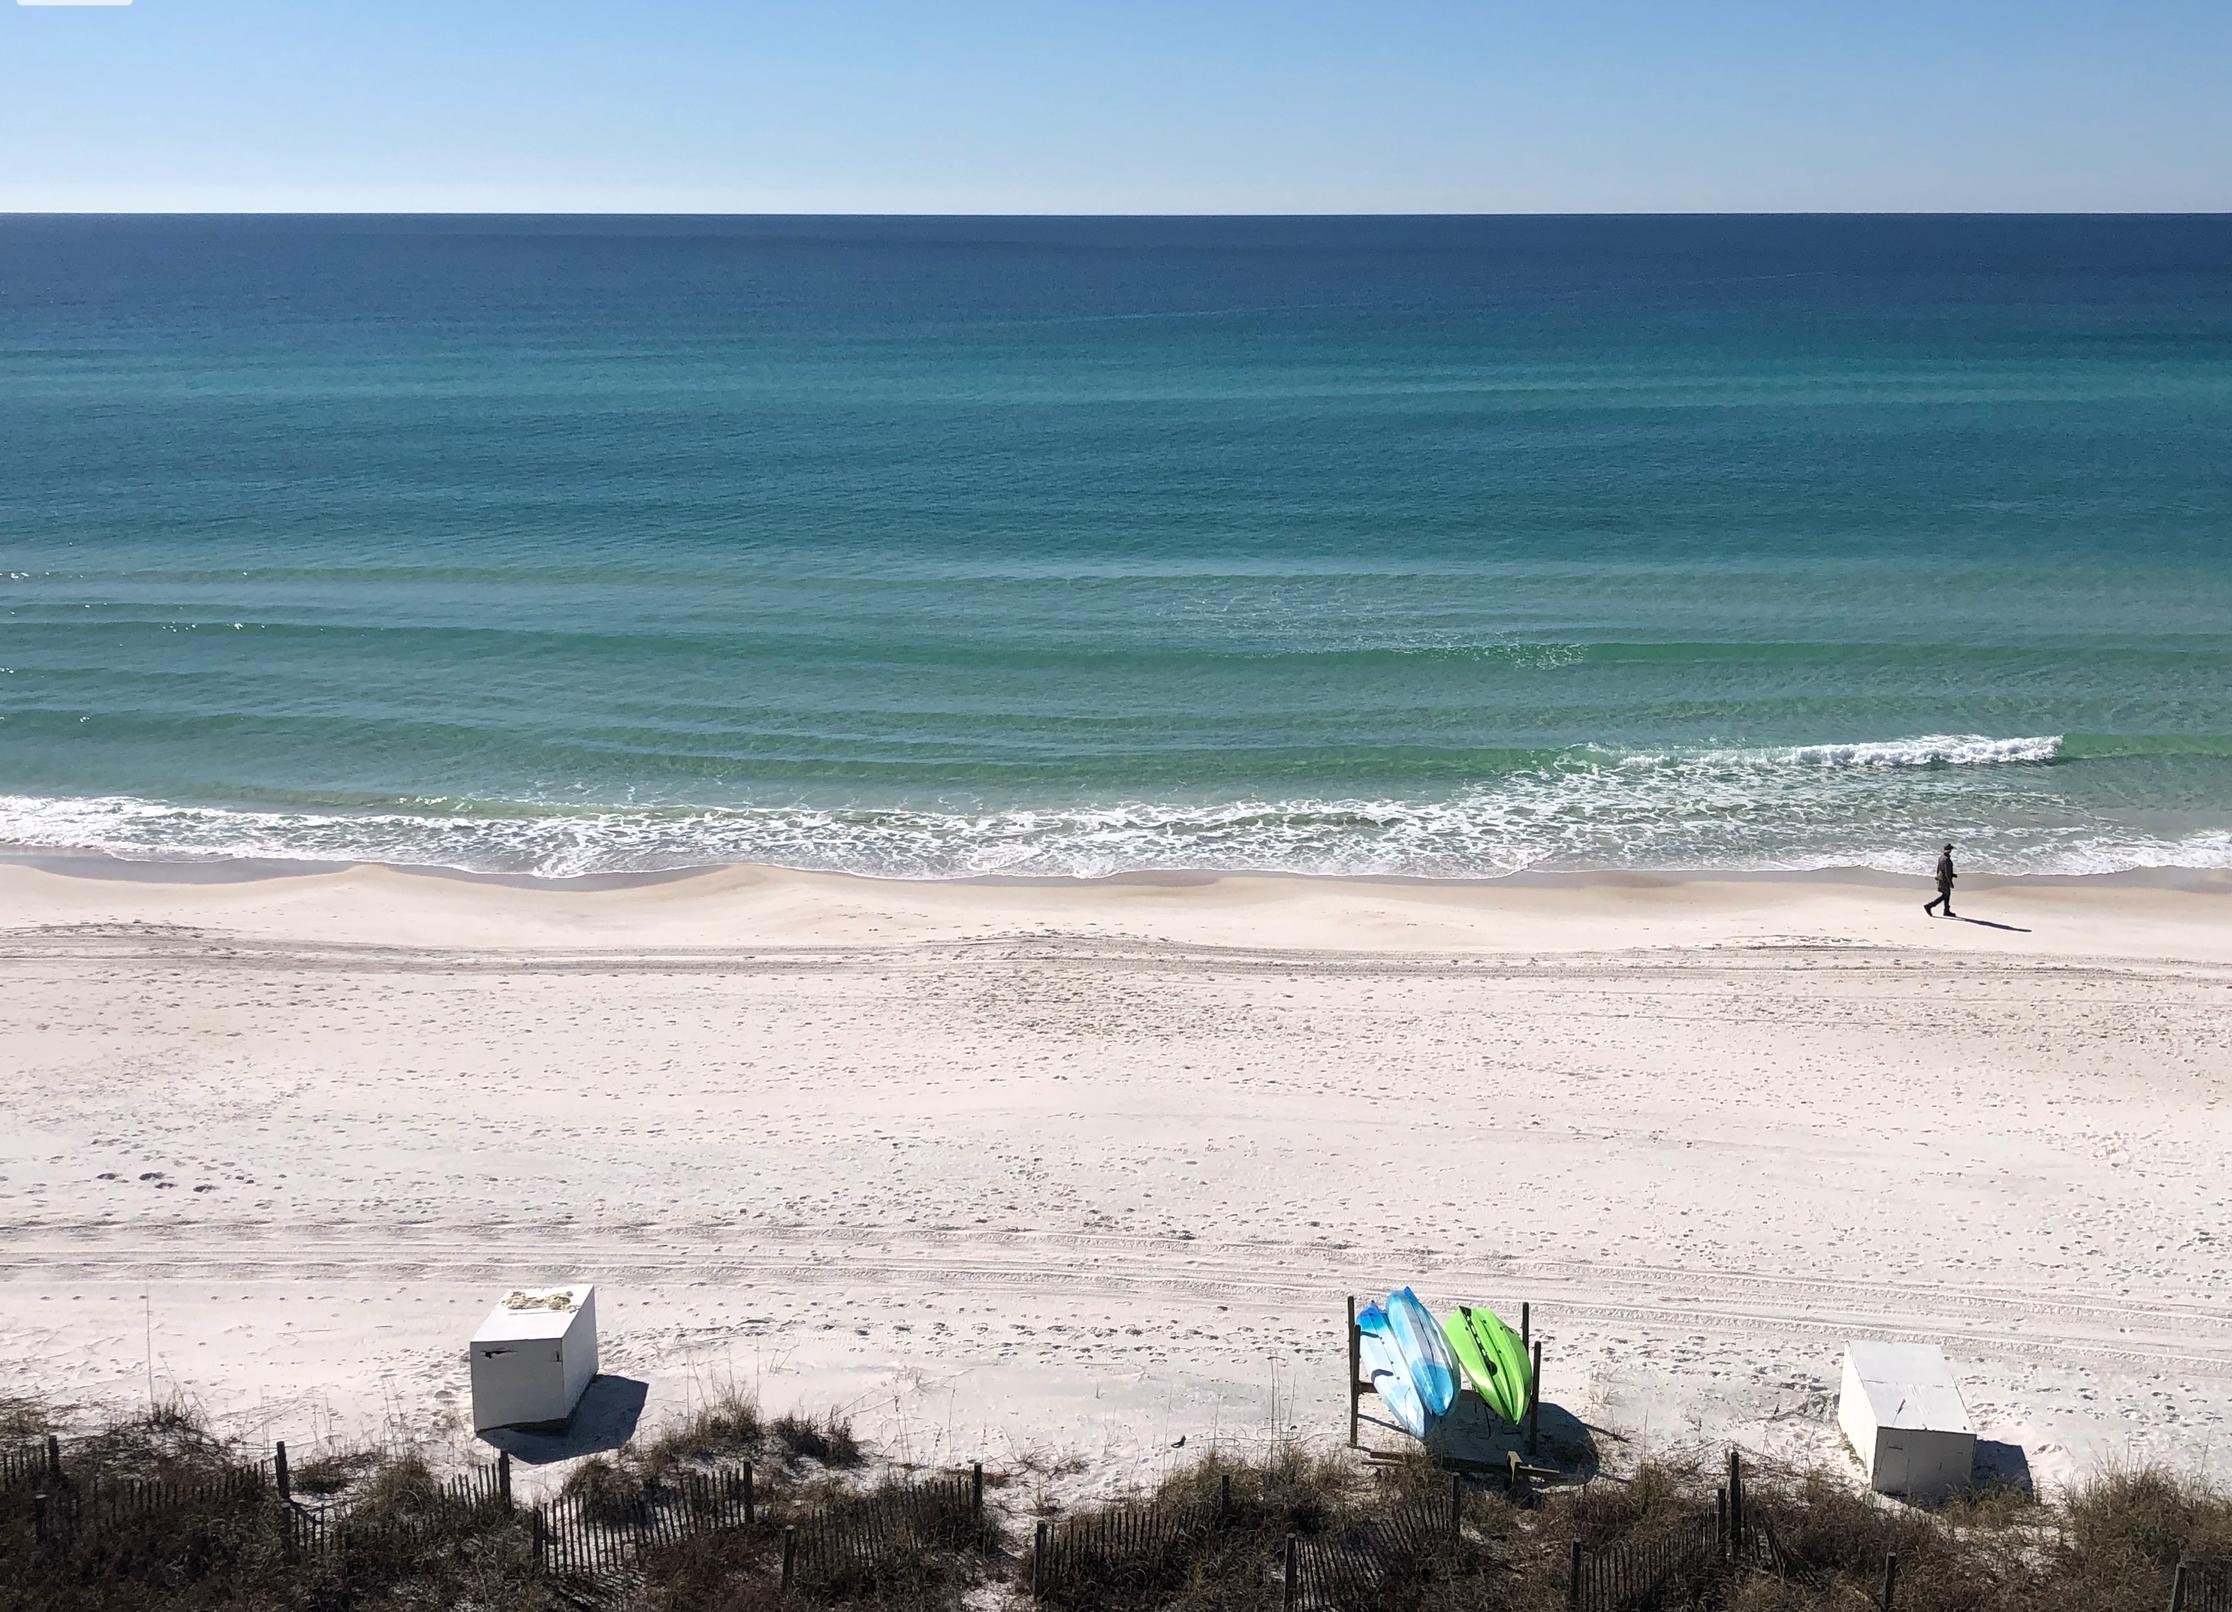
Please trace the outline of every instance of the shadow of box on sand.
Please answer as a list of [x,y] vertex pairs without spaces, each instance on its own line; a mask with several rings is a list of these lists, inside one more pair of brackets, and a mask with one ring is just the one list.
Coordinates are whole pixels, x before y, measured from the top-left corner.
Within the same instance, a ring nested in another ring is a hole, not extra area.
[[649,1385],[640,1379],[601,1374],[591,1380],[570,1417],[563,1423],[490,1428],[477,1435],[487,1444],[525,1465],[538,1466],[616,1449],[634,1437],[647,1399]]

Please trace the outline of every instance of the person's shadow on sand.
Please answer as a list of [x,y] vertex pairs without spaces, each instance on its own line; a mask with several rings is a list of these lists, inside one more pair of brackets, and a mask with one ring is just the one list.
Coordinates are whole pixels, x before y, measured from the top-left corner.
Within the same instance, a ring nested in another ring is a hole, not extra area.
[[2004,931],[2020,933],[2032,933],[2030,929],[2001,922],[1966,916],[1954,915],[1956,921]]

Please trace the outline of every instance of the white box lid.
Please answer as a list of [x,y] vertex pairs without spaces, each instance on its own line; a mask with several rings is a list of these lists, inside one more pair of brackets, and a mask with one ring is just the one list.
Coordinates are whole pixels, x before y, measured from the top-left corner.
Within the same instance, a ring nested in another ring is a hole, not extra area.
[[1941,1350],[1935,1344],[1852,1341],[1846,1349],[1878,1427],[1954,1433],[1972,1433],[1959,1387]]
[[474,1344],[562,1338],[594,1294],[593,1285],[583,1285],[515,1290],[495,1307],[471,1339]]

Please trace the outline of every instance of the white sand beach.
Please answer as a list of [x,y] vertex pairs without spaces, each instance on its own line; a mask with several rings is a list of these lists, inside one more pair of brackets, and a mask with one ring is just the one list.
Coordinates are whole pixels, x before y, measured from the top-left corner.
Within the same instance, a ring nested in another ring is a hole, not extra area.
[[2232,878],[1963,881],[1961,923],[1923,918],[1924,886],[1868,878],[1578,879],[1451,885],[1272,879],[904,884],[743,869],[615,888],[507,885],[373,869],[240,878],[0,867],[0,1373],[86,1405],[178,1392],[254,1438],[414,1435],[465,1450],[463,1343],[495,1297],[525,1281],[597,1282],[607,1373],[643,1384],[645,1426],[731,1381],[778,1409],[844,1406],[890,1454],[915,1461],[1082,1456],[1076,1485],[1126,1484],[1215,1439],[1344,1438],[1342,1296],[1411,1281],[1430,1302],[1533,1303],[1549,1402],[1599,1430],[1605,1455],[1711,1438],[1840,1460],[1831,1402],[1846,1337],[1936,1340],[1962,1375],[1978,1431],[2046,1481],[2132,1458],[2232,1472]]

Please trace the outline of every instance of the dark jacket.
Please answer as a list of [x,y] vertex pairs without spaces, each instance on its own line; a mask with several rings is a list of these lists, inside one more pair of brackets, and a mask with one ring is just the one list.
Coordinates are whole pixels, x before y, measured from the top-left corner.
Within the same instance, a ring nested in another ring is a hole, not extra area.
[[1945,852],[1938,858],[1936,866],[1936,881],[1938,889],[1942,892],[1950,892],[1956,878],[1951,853]]

